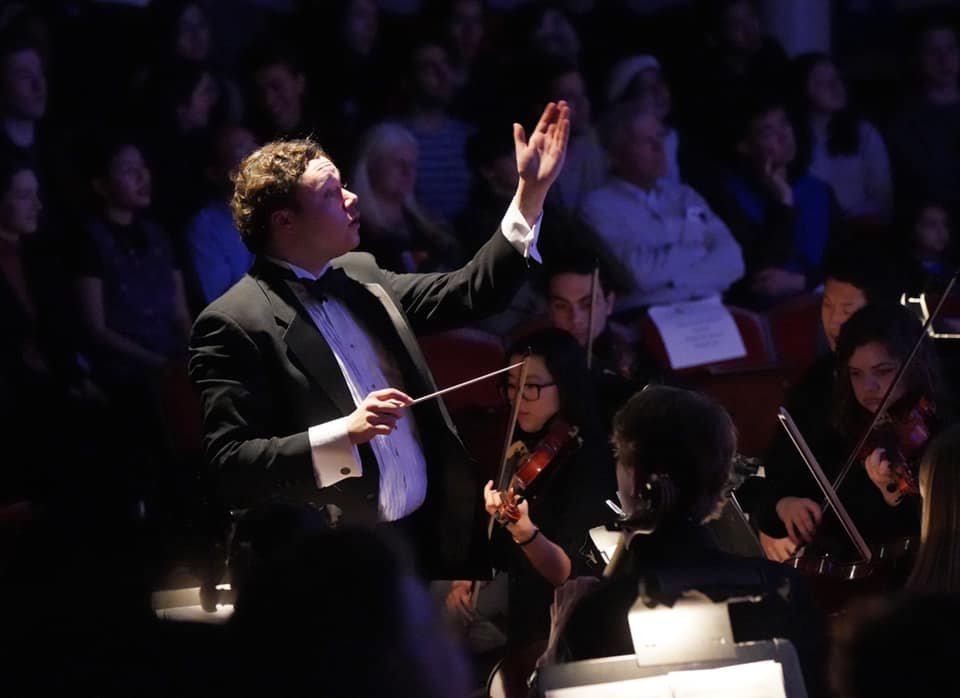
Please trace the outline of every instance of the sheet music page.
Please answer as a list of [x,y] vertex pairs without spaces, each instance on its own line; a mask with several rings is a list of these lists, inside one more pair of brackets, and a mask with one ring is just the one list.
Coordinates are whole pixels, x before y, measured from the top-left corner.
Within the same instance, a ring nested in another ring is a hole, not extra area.
[[648,313],[660,333],[672,368],[679,369],[747,356],[747,352],[735,320],[730,312],[722,303],[720,297],[715,295],[705,299],[650,307]]
[[710,669],[672,672],[668,675],[672,698],[786,698],[782,666],[775,659]]
[[782,667],[775,659],[709,669],[678,671],[656,676],[583,686],[555,689],[546,692],[546,698],[786,698]]
[[584,686],[557,689],[546,691],[546,698],[673,698],[673,693],[670,686],[670,679],[668,675],[656,676]]

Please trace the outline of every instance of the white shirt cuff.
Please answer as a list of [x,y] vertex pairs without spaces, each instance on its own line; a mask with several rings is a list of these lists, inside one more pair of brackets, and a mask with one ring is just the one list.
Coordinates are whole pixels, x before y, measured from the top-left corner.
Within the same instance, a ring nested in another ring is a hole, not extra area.
[[542,259],[537,246],[538,237],[543,216],[542,211],[531,229],[520,211],[515,196],[501,221],[501,231],[509,243],[525,258],[531,258],[537,262],[542,264]]
[[308,435],[317,486],[321,489],[333,485],[346,478],[362,476],[362,468],[358,450],[350,441],[347,430],[347,416],[308,428]]

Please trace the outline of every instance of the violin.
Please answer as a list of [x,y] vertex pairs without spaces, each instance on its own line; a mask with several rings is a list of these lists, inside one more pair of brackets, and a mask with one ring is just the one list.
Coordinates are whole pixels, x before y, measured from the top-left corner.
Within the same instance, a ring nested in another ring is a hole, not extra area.
[[524,492],[528,490],[534,482],[552,463],[563,460],[583,444],[578,427],[558,417],[543,437],[532,450],[528,450],[522,444],[514,449],[513,455],[517,461],[517,465],[507,484],[499,488],[502,503],[495,516],[498,522],[502,524],[514,523],[520,519],[519,505],[522,501]]
[[936,416],[936,407],[933,401],[923,395],[900,416],[889,414],[873,429],[860,452],[860,458],[865,460],[876,448],[883,449],[898,482],[888,484],[886,488],[889,494],[897,493],[901,496],[919,494],[917,478],[917,457],[930,439]]

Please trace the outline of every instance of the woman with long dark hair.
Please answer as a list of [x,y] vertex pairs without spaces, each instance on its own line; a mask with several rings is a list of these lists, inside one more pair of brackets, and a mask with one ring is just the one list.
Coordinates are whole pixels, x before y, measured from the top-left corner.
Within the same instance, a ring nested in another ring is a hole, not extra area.
[[960,425],[955,425],[942,432],[931,444],[924,455],[919,472],[919,488],[922,501],[921,530],[921,545],[906,585],[910,591],[955,593],[960,591]]
[[[931,345],[925,336],[915,357],[894,392],[883,417],[878,422],[837,493],[868,544],[877,544],[899,537],[916,535],[920,531],[919,498],[903,485],[905,475],[912,477],[928,441],[945,420],[946,405],[941,395],[938,360]],[[825,452],[818,454],[831,481],[862,437],[896,375],[921,333],[921,322],[902,305],[877,305],[864,306],[843,325],[837,341],[837,373],[833,404],[834,439]],[[810,543],[817,534],[817,547],[850,549],[834,517],[823,519],[819,494],[810,476],[806,488],[782,495],[775,507],[793,543]],[[794,477],[794,487],[804,480]],[[821,532],[821,522],[829,528]]]
[[892,208],[892,182],[889,158],[883,138],[871,123],[862,119],[850,105],[845,82],[836,65],[828,55],[820,53],[807,53],[796,58],[794,62],[798,125],[801,129],[806,129],[811,148],[810,173],[827,182],[831,187],[844,217],[866,219],[875,224],[888,220]]
[[[550,623],[549,610],[554,590],[582,566],[580,551],[589,529],[613,518],[605,502],[617,489],[608,441],[602,430],[582,347],[566,331],[550,328],[533,333],[515,343],[508,352],[508,365],[521,361],[529,349],[528,370],[524,389],[519,390],[520,368],[512,369],[503,385],[504,396],[512,403],[520,401],[509,466],[521,465],[527,452],[535,452],[548,435],[560,436],[565,445],[523,493],[523,499],[510,508],[513,518],[501,518],[503,525],[495,527],[491,545],[497,567],[509,573],[507,633],[509,645],[521,647],[547,638]],[[483,495],[487,510],[493,517],[504,513],[501,506],[510,495],[498,491],[492,480],[485,486]],[[567,438],[575,430],[577,435]]]

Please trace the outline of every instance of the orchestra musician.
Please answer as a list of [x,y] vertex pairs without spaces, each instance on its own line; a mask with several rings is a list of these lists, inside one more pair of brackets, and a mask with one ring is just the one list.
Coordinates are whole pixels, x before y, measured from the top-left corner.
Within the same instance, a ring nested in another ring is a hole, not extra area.
[[[824,283],[820,306],[820,316],[824,335],[829,351],[813,362],[790,392],[786,405],[798,427],[815,449],[831,436],[832,429],[830,411],[823,406],[832,404],[835,380],[837,338],[844,323],[858,310],[868,304],[896,302],[900,292],[888,253],[880,248],[855,249],[841,245],[830,254],[823,265]],[[787,559],[795,548],[775,510],[777,499],[775,493],[782,487],[781,482],[796,477],[806,477],[806,467],[784,431],[778,431],[771,446],[764,455],[765,479],[751,478],[737,491],[738,499],[751,516],[758,528],[760,541],[769,558],[780,561]]]
[[[920,530],[920,497],[901,488],[904,473],[915,478],[916,468],[929,437],[936,433],[945,419],[937,357],[928,338],[923,337],[917,354],[890,399],[888,411],[872,431],[865,450],[838,489],[838,494],[866,542],[872,546],[897,538],[916,536]],[[844,324],[837,339],[837,380],[832,403],[833,419],[831,432],[812,447],[831,481],[864,433],[899,370],[921,334],[921,324],[909,310],[899,304],[876,304],[863,307]],[[849,544],[833,516],[824,517],[819,492],[809,472],[804,469],[783,480],[776,494],[776,512],[787,533],[793,548],[816,541],[815,548],[838,555],[849,555]]]
[[411,398],[436,388],[414,334],[450,328],[504,307],[525,277],[531,256],[537,260],[536,238],[544,200],[563,164],[569,130],[569,109],[564,102],[547,105],[529,141],[521,125],[513,125],[519,186],[500,227],[464,268],[445,274],[395,274],[379,269],[371,255],[350,252],[359,244],[357,197],[343,186],[338,168],[311,139],[269,143],[246,158],[239,166],[231,208],[244,241],[257,257],[251,272],[198,316],[190,343],[189,375],[202,396],[205,447],[221,498],[232,509],[256,508],[280,500],[311,503],[340,524],[388,523],[411,540],[421,573],[432,578],[457,578],[487,573],[482,510],[478,505],[479,478],[441,402],[432,400],[407,411]]
[[[520,400],[507,469],[521,468],[528,457],[539,454],[551,460],[524,490],[522,498],[517,504],[518,491],[499,492],[492,480],[483,489],[483,501],[487,512],[503,522],[494,528],[491,543],[495,565],[509,574],[506,630],[508,651],[547,639],[550,623],[549,609],[555,588],[582,569],[580,550],[591,528],[611,521],[614,515],[604,502],[616,492],[613,462],[604,430],[599,421],[583,352],[576,340],[564,330],[546,328],[522,338],[509,349],[508,365],[519,362],[529,349],[526,385],[519,391],[520,368],[512,369],[503,384],[504,396],[513,404]],[[469,581],[453,582],[447,607],[458,607],[466,619],[470,617]],[[543,452],[545,440],[559,436],[558,448]],[[504,504],[513,511],[504,513]]]
[[906,588],[912,592],[956,594],[960,589],[960,524],[957,519],[960,503],[960,425],[952,425],[933,439],[922,460],[918,476],[919,489],[922,500],[921,529],[921,542],[911,573],[906,582]]
[[[811,695],[820,694],[813,688],[822,683],[821,618],[810,608],[805,585],[794,570],[761,558],[749,558],[721,551],[704,525],[719,513],[726,491],[737,443],[736,432],[728,412],[704,394],[669,386],[650,386],[635,394],[616,416],[613,435],[619,496],[624,509],[622,552],[615,555],[602,581],[576,601],[555,631],[554,660],[563,662],[635,653],[628,624],[628,611],[637,598],[641,582],[663,573],[682,580],[685,590],[732,584],[751,594],[766,595],[763,613],[734,622],[734,638],[738,641],[786,636],[795,642]],[[649,492],[655,485],[659,494],[652,497]]]
[[638,388],[659,378],[659,372],[654,361],[630,338],[626,328],[610,319],[619,291],[623,285],[605,260],[597,259],[587,250],[568,249],[550,256],[544,265],[543,292],[547,303],[549,323],[572,334],[591,357],[589,365],[597,397],[605,417],[605,424],[610,425],[615,413]]

